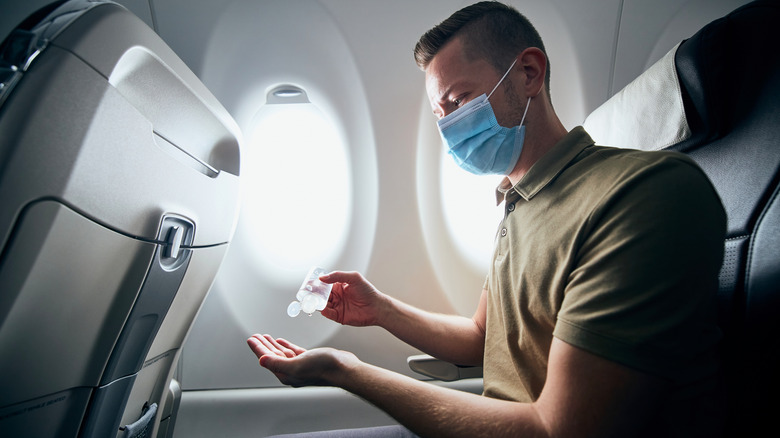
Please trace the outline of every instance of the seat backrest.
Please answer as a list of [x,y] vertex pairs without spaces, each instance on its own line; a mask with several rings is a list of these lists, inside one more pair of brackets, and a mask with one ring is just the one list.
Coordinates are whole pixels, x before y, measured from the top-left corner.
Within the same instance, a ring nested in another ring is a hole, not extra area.
[[239,138],[236,123],[189,69],[146,24],[118,4],[96,0],[60,1],[31,16],[0,44],[0,436],[109,437],[146,429],[146,436],[171,436],[179,392],[173,376],[181,345],[221,263],[236,224],[238,200]]
[[[780,388],[780,290],[780,100],[780,62],[774,28],[780,21],[780,3],[775,0],[759,0],[746,5],[704,27],[670,53],[674,61],[668,77],[661,80],[667,90],[677,91],[677,99],[665,99],[666,104],[676,100],[685,111],[660,110],[653,96],[641,95],[642,83],[657,83],[657,76],[648,81],[644,74],[590,116],[584,125],[599,143],[601,129],[608,132],[611,124],[634,123],[628,131],[644,131],[648,143],[638,145],[603,134],[611,146],[678,150],[691,156],[707,174],[720,196],[729,218],[724,260],[719,279],[720,322],[724,335],[721,354],[724,386],[725,436],[760,436],[760,431],[769,430],[776,403],[772,401]],[[627,100],[632,102],[632,111],[642,115],[629,120],[617,120],[615,115],[625,111]],[[656,144],[650,144],[658,132],[682,135],[670,144],[665,143],[667,135]],[[651,113],[658,117],[644,117]]]
[[727,399],[728,436],[756,436],[768,429],[776,403],[771,401],[780,389],[780,342],[777,337],[780,333],[780,182],[780,60],[774,28],[780,21],[780,1],[762,0],[746,5],[726,16],[709,24],[680,46],[675,57],[688,121],[691,126],[692,137],[672,147],[691,156],[707,174],[720,195],[728,216],[728,230],[723,267],[720,276],[721,322],[725,336],[722,353]]

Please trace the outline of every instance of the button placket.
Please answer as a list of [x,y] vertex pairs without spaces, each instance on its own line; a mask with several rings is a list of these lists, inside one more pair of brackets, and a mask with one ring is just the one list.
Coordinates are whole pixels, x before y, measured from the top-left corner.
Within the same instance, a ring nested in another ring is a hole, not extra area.
[[[505,220],[508,218],[509,214],[515,210],[515,203],[509,203],[506,205],[505,216]],[[499,233],[501,237],[505,237],[508,233],[508,231],[506,227],[502,226],[500,233]]]

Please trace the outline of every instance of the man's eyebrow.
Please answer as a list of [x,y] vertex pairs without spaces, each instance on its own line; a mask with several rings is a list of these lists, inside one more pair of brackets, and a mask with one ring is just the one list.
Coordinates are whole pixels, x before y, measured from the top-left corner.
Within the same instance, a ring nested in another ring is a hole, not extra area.
[[462,89],[467,88],[467,82],[465,85],[463,81],[458,81],[448,86],[445,90],[441,95],[441,97],[438,102],[440,104],[448,104],[453,102],[452,95],[456,94],[453,90],[457,91],[457,94],[461,94]]
[[453,86],[448,87],[444,92],[439,95],[437,103],[441,104],[446,103],[449,101],[449,95],[451,94]]

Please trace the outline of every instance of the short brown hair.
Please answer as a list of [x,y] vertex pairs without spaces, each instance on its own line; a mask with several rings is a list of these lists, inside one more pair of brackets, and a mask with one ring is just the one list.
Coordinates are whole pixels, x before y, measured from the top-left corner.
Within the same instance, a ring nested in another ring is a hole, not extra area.
[[519,53],[529,47],[539,48],[547,59],[547,68],[545,78],[545,87],[549,97],[550,63],[543,43],[539,34],[527,18],[514,8],[496,1],[483,1],[466,7],[454,13],[448,18],[425,33],[416,44],[414,51],[415,60],[420,69],[425,69],[443,46],[455,37],[460,37],[463,43],[465,55],[468,59],[485,59],[500,73],[504,72]]

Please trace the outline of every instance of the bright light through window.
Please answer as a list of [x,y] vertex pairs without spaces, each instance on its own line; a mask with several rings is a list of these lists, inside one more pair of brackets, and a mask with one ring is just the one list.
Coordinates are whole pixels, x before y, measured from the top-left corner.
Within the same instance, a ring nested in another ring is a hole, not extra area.
[[321,265],[328,268],[341,249],[346,238],[351,210],[351,180],[346,148],[339,132],[325,115],[313,103],[265,105],[256,115],[249,134],[243,175],[243,203],[240,223],[242,233],[258,250],[256,254],[265,267],[279,271],[296,272],[311,265]]
[[495,205],[495,189],[503,177],[499,176],[477,176],[459,168],[448,154],[442,153],[441,164],[440,168],[443,211],[449,233],[461,253],[476,269],[487,272],[491,259],[494,239],[497,227],[502,218],[503,212],[502,208]]

